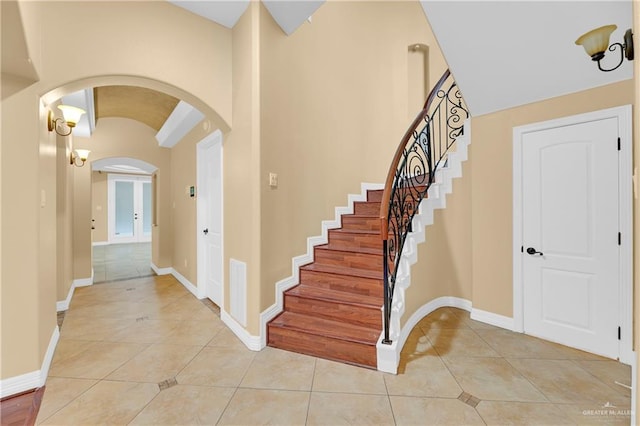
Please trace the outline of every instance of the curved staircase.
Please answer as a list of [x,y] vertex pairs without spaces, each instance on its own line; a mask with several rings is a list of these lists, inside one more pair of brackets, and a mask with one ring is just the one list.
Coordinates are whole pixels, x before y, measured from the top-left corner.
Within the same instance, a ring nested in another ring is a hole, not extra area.
[[[267,325],[267,342],[270,346],[366,367],[392,371],[397,367],[398,341],[402,342],[400,334],[400,316],[404,309],[404,290],[409,284],[408,280],[410,265],[402,261],[403,252],[412,253],[413,220],[432,186],[447,167],[450,151],[459,137],[463,136],[465,119],[470,116],[450,71],[446,70],[429,95],[423,108],[407,130],[397,149],[388,172],[384,190],[367,190],[367,201],[354,203],[353,213],[341,215],[341,228],[328,230],[328,243],[314,247],[314,261],[299,268],[299,284],[283,292],[283,311]],[[395,366],[388,366],[388,354],[392,352]],[[377,345],[380,339],[381,357],[379,367]],[[396,295],[396,282],[400,286]]]
[[377,368],[376,347],[382,328],[383,283],[382,246],[379,215],[382,190],[368,190],[367,201],[354,202],[354,214],[346,214],[341,217],[342,228],[328,230],[328,244],[316,246],[314,250],[314,262],[300,267],[300,284],[284,292],[284,311],[268,324],[268,342],[270,346],[370,368]]

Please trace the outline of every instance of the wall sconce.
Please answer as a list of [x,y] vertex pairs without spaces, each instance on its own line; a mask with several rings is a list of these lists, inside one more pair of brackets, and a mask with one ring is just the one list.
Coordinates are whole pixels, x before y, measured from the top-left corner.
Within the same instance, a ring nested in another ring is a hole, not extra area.
[[76,149],[71,152],[70,157],[70,164],[78,167],[82,167],[84,165],[88,158],[89,154],[91,151],[84,149]]
[[[64,120],[59,118],[53,120],[53,114],[49,109],[48,116],[48,123],[47,123],[49,132],[55,130],[58,134],[62,136],[66,136],[70,134],[80,119],[80,118],[85,112],[83,109],[72,106],[66,105],[58,105],[58,107],[62,112]],[[57,126],[59,121],[63,122],[68,126],[69,130],[67,133],[63,133],[59,132]]]
[[[624,35],[623,43],[614,43],[609,46],[609,40],[611,33],[617,29],[617,25],[607,25],[588,32],[579,37],[575,42],[576,45],[582,45],[587,53],[593,61],[597,61],[598,67],[601,71],[607,72],[615,70],[622,64],[625,57],[630,61],[634,59],[634,54],[632,34],[631,28],[627,30]],[[606,48],[612,52],[616,50],[619,46],[621,54],[619,63],[613,68],[609,69],[602,69],[600,62],[604,57]]]

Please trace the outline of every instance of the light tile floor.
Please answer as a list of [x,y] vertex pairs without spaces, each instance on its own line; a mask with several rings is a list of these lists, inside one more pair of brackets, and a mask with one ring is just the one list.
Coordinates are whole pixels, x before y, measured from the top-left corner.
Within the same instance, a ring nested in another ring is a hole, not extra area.
[[129,243],[127,244],[115,244],[93,247],[93,261],[94,283],[98,283],[132,278],[150,276],[154,274],[151,268],[151,243]]
[[630,369],[622,364],[524,335],[513,333],[471,320],[467,312],[448,308],[439,309],[424,319],[413,330],[404,349],[398,376],[269,348],[254,353],[245,347],[206,304],[196,299],[171,276],[156,276],[78,288],[61,327],[61,336],[49,374],[37,424],[111,424],[326,425],[434,425],[485,424],[492,425],[629,424],[630,391],[614,382],[630,384]]

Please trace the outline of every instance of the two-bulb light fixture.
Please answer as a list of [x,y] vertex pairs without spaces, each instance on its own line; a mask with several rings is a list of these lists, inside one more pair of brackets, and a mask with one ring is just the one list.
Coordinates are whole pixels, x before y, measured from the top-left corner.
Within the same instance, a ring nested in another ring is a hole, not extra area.
[[[630,61],[634,59],[633,35],[630,28],[624,33],[623,43],[618,42],[609,45],[609,40],[612,33],[617,29],[617,25],[606,25],[590,31],[579,37],[575,42],[576,45],[582,45],[587,53],[593,61],[596,61],[600,70],[606,72],[612,71],[620,67],[625,58]],[[618,63],[615,67],[606,69],[602,67],[600,62],[604,57],[607,49],[612,52],[620,49],[620,58]]]
[[[58,107],[62,112],[64,118],[58,118],[54,119],[51,111],[48,112],[48,118],[47,123],[49,132],[55,131],[58,134],[62,136],[66,136],[70,135],[73,129],[79,121],[81,116],[86,112],[83,109],[67,105],[58,105]],[[84,165],[88,158],[90,151],[83,149],[76,149],[71,152],[70,157],[70,164],[81,168]],[[68,128],[68,132],[62,132],[57,129],[60,121],[60,125],[65,124]]]

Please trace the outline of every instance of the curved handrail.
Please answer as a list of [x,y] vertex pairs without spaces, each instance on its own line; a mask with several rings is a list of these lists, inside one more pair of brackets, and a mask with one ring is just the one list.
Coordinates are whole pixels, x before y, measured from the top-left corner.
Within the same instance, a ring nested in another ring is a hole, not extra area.
[[[420,203],[427,193],[439,165],[446,157],[456,138],[462,134],[464,121],[469,115],[456,84],[447,68],[429,94],[423,108],[406,131],[396,151],[388,172],[382,197],[380,210],[381,236],[383,241],[384,297],[384,336],[382,343],[389,344],[391,311],[397,271],[399,267],[405,240],[411,229],[411,223]],[[451,85],[445,86],[450,79]]]
[[388,220],[389,206],[391,198],[391,192],[393,188],[393,183],[396,172],[401,160],[407,143],[420,123],[425,118],[429,111],[429,108],[435,98],[438,91],[450,75],[450,71],[448,68],[439,80],[429,94],[421,112],[415,118],[402,139],[396,151],[388,172],[385,182],[384,189],[381,202],[380,215],[382,234],[382,239],[387,241],[388,235]]

